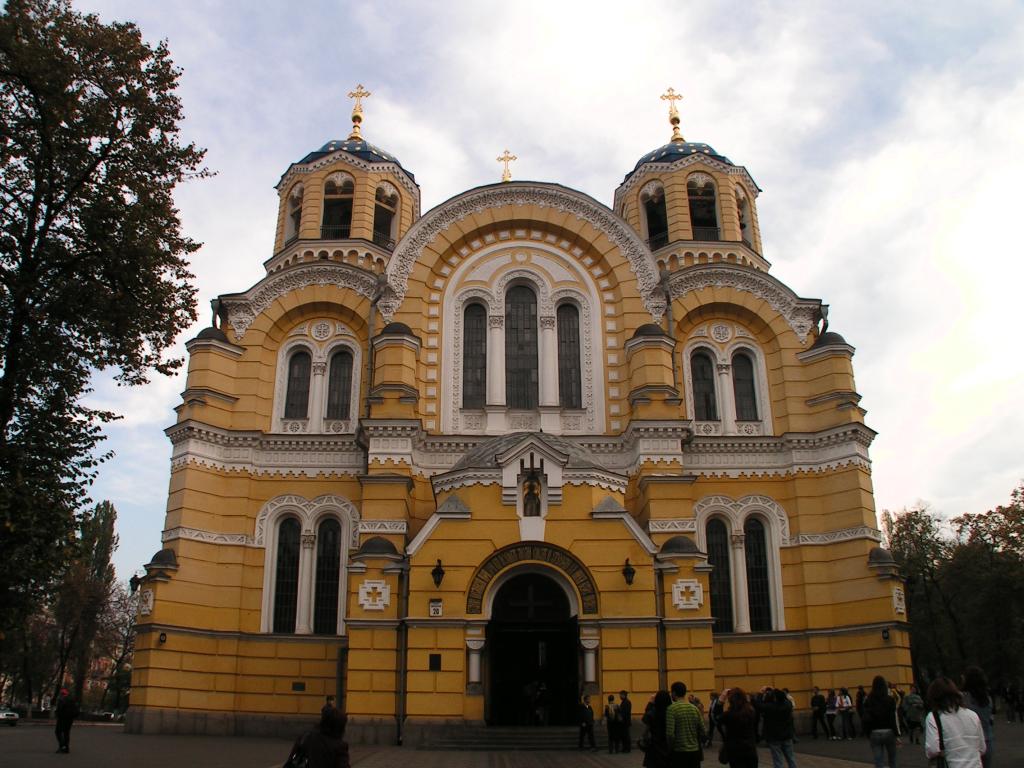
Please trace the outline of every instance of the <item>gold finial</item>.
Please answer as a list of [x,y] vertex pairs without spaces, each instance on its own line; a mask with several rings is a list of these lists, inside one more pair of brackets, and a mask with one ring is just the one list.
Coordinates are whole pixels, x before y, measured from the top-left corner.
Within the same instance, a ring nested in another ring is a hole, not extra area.
[[515,155],[510,154],[507,148],[504,151],[503,155],[496,158],[498,162],[504,163],[504,169],[502,178],[502,182],[507,182],[511,181],[511,175],[509,167],[509,163],[518,159]]
[[363,84],[358,84],[355,90],[348,93],[348,97],[355,100],[353,107],[351,119],[353,123],[352,131],[347,139],[351,140],[361,140],[361,123],[363,118],[362,105],[362,99],[373,95],[364,89]]
[[675,102],[682,99],[682,95],[675,93],[674,89],[669,87],[666,93],[659,98],[669,101],[670,106],[669,115],[669,121],[673,128],[673,132],[671,142],[684,142],[685,140],[681,133],[679,128],[680,120],[679,114]]

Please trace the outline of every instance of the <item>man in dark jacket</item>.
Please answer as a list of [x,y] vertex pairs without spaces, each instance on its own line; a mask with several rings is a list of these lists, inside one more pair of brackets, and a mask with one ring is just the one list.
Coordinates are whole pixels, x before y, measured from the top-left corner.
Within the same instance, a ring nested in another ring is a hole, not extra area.
[[321,719],[319,726],[300,737],[296,742],[285,765],[301,764],[300,762],[304,757],[309,768],[350,768],[348,745],[344,738],[344,733],[348,718],[335,707],[328,708],[326,705],[322,708]]
[[631,712],[632,706],[626,690],[619,691],[620,703],[618,708],[620,751],[624,753],[629,753],[631,748]]
[[73,721],[79,713],[77,704],[66,688],[62,688],[56,706],[56,725],[55,732],[58,743],[57,753],[69,753],[70,733]]
[[826,737],[828,737],[829,733],[825,718],[827,704],[825,696],[821,693],[819,688],[815,686],[813,692],[810,703],[812,710],[812,735],[814,739],[818,739],[818,728],[819,722]]
[[767,688],[762,691],[762,700],[761,709],[764,727],[764,738],[771,752],[773,768],[781,768],[784,758],[788,768],[797,768],[793,746],[794,728],[793,705],[784,691]]

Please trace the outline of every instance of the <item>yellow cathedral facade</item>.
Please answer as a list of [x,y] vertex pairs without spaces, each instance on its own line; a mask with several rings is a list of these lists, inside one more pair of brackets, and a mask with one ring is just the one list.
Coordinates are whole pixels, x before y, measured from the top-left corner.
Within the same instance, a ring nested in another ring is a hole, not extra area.
[[868,450],[875,433],[865,424],[852,372],[853,347],[827,325],[827,304],[799,296],[768,271],[757,210],[758,188],[748,170],[706,144],[683,140],[672,89],[668,90],[672,140],[642,157],[614,192],[613,208],[557,182],[511,181],[506,150],[504,181],[466,191],[421,214],[419,185],[398,159],[362,138],[362,85],[354,92],[353,131],[292,163],[280,180],[276,239],[263,279],[245,290],[215,298],[213,324],[188,343],[189,375],[173,427],[170,487],[162,543],[143,579],[128,728],[134,732],[288,734],[315,718],[327,695],[337,695],[354,742],[419,744],[462,727],[572,723],[582,692],[599,700],[624,688],[638,701],[678,679],[703,698],[727,685],[787,687],[804,709],[812,687],[857,686],[879,673],[902,685],[911,680],[903,584],[877,529]]

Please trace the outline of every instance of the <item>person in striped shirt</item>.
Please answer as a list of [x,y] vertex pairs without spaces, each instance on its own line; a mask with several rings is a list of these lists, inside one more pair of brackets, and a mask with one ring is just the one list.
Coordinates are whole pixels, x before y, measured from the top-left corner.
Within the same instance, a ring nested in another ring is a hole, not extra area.
[[671,684],[671,694],[673,701],[666,713],[666,738],[670,751],[670,768],[699,768],[701,761],[701,745],[706,739],[703,718],[698,708],[686,700],[687,686],[682,682],[678,681]]

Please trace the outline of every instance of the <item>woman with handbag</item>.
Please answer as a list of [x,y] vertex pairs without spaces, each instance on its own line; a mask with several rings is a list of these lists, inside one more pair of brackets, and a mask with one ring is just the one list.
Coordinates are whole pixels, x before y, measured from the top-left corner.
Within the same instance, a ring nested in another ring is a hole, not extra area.
[[974,712],[962,706],[962,695],[953,682],[945,677],[939,677],[929,686],[927,698],[931,711],[925,722],[925,753],[928,758],[936,761],[932,764],[938,768],[982,768],[981,757],[987,748],[979,718]]
[[722,699],[728,703],[720,721],[724,729],[723,745],[718,758],[721,764],[727,764],[732,768],[758,768],[758,759],[756,740],[757,715],[746,693],[740,688],[732,688],[722,692]]
[[865,696],[862,706],[862,713],[861,717],[862,727],[869,735],[875,768],[896,768],[896,749],[899,744],[900,731],[899,727],[896,702],[890,694],[887,682],[881,675],[876,675],[872,683],[871,692]]

